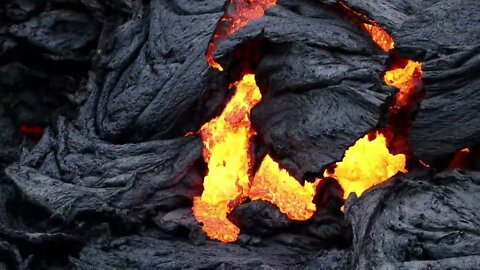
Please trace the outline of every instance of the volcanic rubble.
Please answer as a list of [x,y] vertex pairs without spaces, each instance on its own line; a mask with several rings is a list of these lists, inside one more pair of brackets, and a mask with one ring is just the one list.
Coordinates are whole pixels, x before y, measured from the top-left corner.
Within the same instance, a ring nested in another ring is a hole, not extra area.
[[[13,269],[480,269],[480,171],[480,130],[480,3],[476,0],[372,0],[279,0],[261,16],[250,21],[229,35],[217,40],[212,38],[226,10],[237,4],[253,5],[263,1],[231,0],[143,0],[7,0],[0,9],[0,268]],[[220,113],[231,95],[229,85],[240,78],[246,67],[253,72],[263,99],[251,112],[250,118],[256,132],[254,156],[261,157],[268,153],[295,178],[302,182],[321,176],[325,169],[343,158],[346,150],[369,132],[389,124],[388,108],[395,100],[396,89],[383,83],[382,77],[395,55],[422,62],[422,102],[415,109],[408,136],[412,159],[428,165],[416,165],[357,196],[351,194],[345,202],[341,186],[332,178],[323,179],[317,187],[314,202],[317,210],[308,221],[291,220],[273,204],[262,200],[244,200],[229,213],[229,219],[241,229],[238,240],[228,244],[210,240],[192,213],[193,199],[202,194],[207,165],[202,155],[202,137],[195,132]],[[358,22],[373,22],[385,29],[395,39],[395,52],[381,50]],[[205,54],[212,40],[216,40],[213,58],[224,68],[222,72],[209,66]],[[461,166],[448,166],[456,153],[465,148],[468,154]]]

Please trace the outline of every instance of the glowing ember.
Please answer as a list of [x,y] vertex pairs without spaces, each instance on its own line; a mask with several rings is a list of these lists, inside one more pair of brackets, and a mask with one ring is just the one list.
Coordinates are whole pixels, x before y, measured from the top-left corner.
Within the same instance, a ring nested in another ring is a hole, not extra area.
[[204,158],[208,165],[208,174],[204,179],[204,191],[200,197],[195,198],[193,210],[196,220],[203,223],[203,229],[210,238],[219,240],[223,242],[230,242],[236,240],[240,230],[227,219],[227,214],[248,196],[251,168],[250,141],[255,132],[250,125],[249,114],[251,109],[261,98],[261,94],[256,84],[254,75],[249,74],[244,76],[242,80],[236,84],[236,92],[228,102],[221,115],[204,125],[200,131],[204,144]]
[[266,10],[270,8],[276,4],[276,0],[229,0],[227,6],[227,10],[221,20],[214,34],[213,40],[209,44],[207,52],[207,61],[210,66],[219,70],[224,71],[220,64],[216,62],[214,58],[215,46],[219,39],[222,39],[228,37],[251,21],[263,16]]
[[369,32],[371,36],[373,41],[383,50],[387,52],[388,51],[394,48],[394,41],[392,38],[383,28],[376,25],[370,24],[365,23],[364,26],[367,32]]
[[354,192],[359,196],[367,189],[382,182],[400,172],[406,172],[405,166],[407,157],[403,154],[394,155],[389,152],[386,139],[382,133],[374,133],[374,138],[371,139],[372,135],[368,135],[362,138],[346,151],[344,159],[340,162],[336,163],[336,167],[334,173],[326,171],[324,176],[336,178],[344,190],[344,198],[347,198],[350,193]]
[[31,138],[38,139],[42,137],[44,130],[42,127],[34,126],[21,125],[19,129],[19,130],[22,134]]
[[456,153],[448,166],[449,169],[469,169],[472,165],[472,161],[471,163],[472,157],[471,152],[469,148],[464,148]]
[[422,71],[422,67],[421,63],[410,60],[407,60],[407,64],[402,67],[396,68],[391,69],[386,72],[384,76],[384,80],[387,85],[393,86],[399,89],[396,98],[396,102],[393,108],[398,109],[408,106],[411,102],[411,98],[415,95],[418,88],[417,85],[421,79]]
[[250,191],[250,198],[253,200],[262,200],[270,202],[278,207],[280,211],[288,216],[291,220],[306,220],[310,218],[316,210],[316,206],[312,203],[316,188],[320,180],[319,179],[314,183],[305,182],[304,187],[284,169],[280,168],[279,164],[274,161],[268,154],[264,159],[254,178]]

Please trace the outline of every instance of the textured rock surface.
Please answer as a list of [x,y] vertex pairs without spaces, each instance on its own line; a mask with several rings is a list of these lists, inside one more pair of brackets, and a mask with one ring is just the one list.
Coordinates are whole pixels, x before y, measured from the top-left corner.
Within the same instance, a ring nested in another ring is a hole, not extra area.
[[380,25],[393,35],[393,36],[396,41],[396,33],[403,23],[408,20],[410,16],[415,16],[422,13],[424,9],[434,4],[435,1],[425,0],[405,0],[401,1],[375,0],[370,1],[354,0],[344,0],[343,2],[354,11],[359,12]]
[[399,50],[415,55],[423,55],[423,79],[426,95],[412,128],[410,140],[413,149],[416,155],[426,162],[433,165],[443,165],[458,150],[480,144],[480,79],[478,72],[480,65],[480,34],[478,30],[480,23],[480,6],[477,1],[465,0],[460,3],[448,1],[440,1],[420,14],[406,21],[399,30],[396,39]]
[[216,24],[222,14],[223,0],[209,1],[201,1],[199,5],[192,5],[185,1],[151,1],[148,5],[139,1],[134,2],[134,13],[130,20],[110,31],[100,42],[94,90],[98,96],[93,97],[95,101],[95,124],[102,139],[112,141],[139,141],[154,137],[159,138],[169,138],[183,135],[187,132],[196,130],[201,123],[192,121],[195,117],[194,109],[203,92],[207,89],[207,74],[208,66],[204,56],[210,39]]
[[247,203],[246,203],[239,206],[234,209],[231,214],[231,220],[245,232],[250,233],[255,235],[270,234],[290,228],[296,222],[289,220],[287,216],[279,211],[277,207],[265,201],[252,201]]
[[327,251],[323,250],[313,255],[309,261],[305,265],[302,269],[309,270],[328,269],[332,270],[336,270],[351,269],[352,267],[351,261],[352,257],[352,250],[337,250],[333,249]]
[[170,239],[158,239],[146,237],[129,237],[117,239],[106,245],[96,244],[88,245],[82,250],[78,259],[72,259],[72,264],[78,269],[89,269],[93,268],[112,269],[234,269],[300,269],[306,259],[302,252],[282,245],[272,243],[263,247],[243,247],[233,244],[227,245],[210,241],[201,246],[194,246],[189,243]]
[[[201,140],[197,137],[192,137],[166,141],[155,141],[136,144],[116,145],[106,143],[86,136],[65,121],[59,120],[58,133],[48,132],[34,149],[16,165],[9,167],[6,172],[28,200],[47,209],[52,214],[68,223],[79,215],[94,214],[121,216],[125,217],[129,215],[129,210],[136,210],[133,219],[138,218],[145,212],[154,209],[172,209],[190,203],[194,195],[200,192],[202,178],[191,169],[201,156]],[[124,219],[124,223],[135,221]]]
[[15,125],[25,124],[45,126],[53,123],[58,115],[62,115],[71,119],[75,117],[76,108],[83,102],[85,95],[81,83],[86,77],[101,29],[101,22],[104,16],[95,12],[87,3],[92,1],[84,1],[73,4],[59,5],[57,1],[7,0],[5,4],[0,6],[0,91],[2,95],[0,104],[8,113],[7,117],[11,118]]
[[356,269],[449,269],[453,268],[464,269],[478,269],[480,265],[480,217],[477,210],[480,202],[480,172],[469,172],[455,171],[435,175],[421,174],[398,178],[383,184],[363,194],[361,198],[347,206],[347,217],[352,224],[354,233],[353,248],[353,264]]
[[267,43],[264,55],[256,71],[256,78],[263,95],[262,102],[252,111],[252,121],[259,134],[282,166],[286,168],[298,179],[302,179],[306,173],[321,173],[325,166],[341,159],[346,149],[355,141],[377,126],[386,107],[393,90],[383,85],[381,74],[385,69],[386,54],[376,47],[367,34],[340,16],[326,10],[320,3],[283,1],[268,11],[266,15],[241,29],[229,38],[219,43],[216,56],[228,66],[234,62],[230,54],[237,44],[256,37]]
[[[226,245],[206,240],[190,210],[193,196],[200,194],[204,165],[201,161],[201,142],[198,136],[183,137],[187,131],[193,131],[220,109],[227,95],[226,80],[235,77],[241,62],[243,46],[260,44],[262,58],[255,62],[256,78],[264,98],[252,113],[252,120],[262,142],[275,157],[299,179],[321,171],[324,166],[341,159],[345,149],[380,123],[394,90],[382,84],[381,78],[389,56],[379,50],[370,37],[334,8],[339,1],[282,0],[263,17],[250,23],[217,45],[216,57],[226,69],[224,75],[208,68],[205,59],[207,45],[223,10],[225,0],[174,1],[88,0],[11,0],[0,8],[0,169],[16,160],[24,141],[15,129],[22,123],[45,125],[58,115],[67,117],[55,122],[33,149],[23,151],[19,161],[0,174],[0,268],[19,269],[75,268],[80,269],[252,269],[364,269],[386,267],[405,269],[480,268],[477,248],[480,243],[478,217],[479,176],[473,172],[409,176],[375,188],[356,201],[352,199],[347,207],[355,244],[351,247],[351,231],[340,210],[338,191],[316,198],[315,203],[323,208],[308,223],[294,224],[269,203],[251,202],[237,208],[232,214],[245,231],[262,237],[242,234],[237,244]],[[424,61],[424,81],[426,96],[412,129],[411,143],[416,155],[433,165],[442,164],[458,149],[479,144],[478,102],[479,36],[479,1],[368,1],[344,0],[346,4],[373,18],[392,33],[402,54]]]

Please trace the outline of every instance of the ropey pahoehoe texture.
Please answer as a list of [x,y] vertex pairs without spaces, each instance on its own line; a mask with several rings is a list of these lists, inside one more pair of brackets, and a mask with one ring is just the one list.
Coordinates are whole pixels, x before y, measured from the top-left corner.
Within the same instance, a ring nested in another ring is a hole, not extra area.
[[[252,269],[358,269],[383,268],[418,269],[480,269],[479,245],[480,220],[476,211],[480,205],[478,173],[471,171],[440,172],[456,151],[480,144],[480,38],[480,3],[474,0],[446,1],[356,1],[280,0],[262,16],[216,44],[215,58],[228,71],[221,74],[207,65],[206,52],[216,26],[230,1],[218,0],[101,1],[97,0],[12,0],[0,7],[0,169],[0,269],[34,269],[56,267],[71,269]],[[412,123],[410,141],[414,155],[431,165],[430,169],[396,177],[346,202],[345,215],[340,210],[341,195],[333,192],[318,201],[319,209],[313,219],[305,223],[288,220],[275,206],[263,201],[247,202],[234,210],[230,219],[246,229],[237,243],[226,245],[207,240],[189,210],[194,197],[201,194],[205,166],[202,156],[202,142],[198,135],[186,136],[218,113],[229,96],[227,81],[236,76],[239,51],[248,44],[259,42],[265,47],[255,67],[256,80],[264,98],[252,111],[251,119],[264,152],[267,147],[282,166],[298,179],[320,173],[329,165],[340,160],[348,147],[384,122],[395,92],[394,88],[385,85],[381,79],[391,56],[375,46],[369,36],[336,8],[340,2],[372,19],[394,36],[396,49],[405,57],[423,62],[423,83],[425,97]],[[38,144],[32,147],[16,129],[21,123],[48,126]]]

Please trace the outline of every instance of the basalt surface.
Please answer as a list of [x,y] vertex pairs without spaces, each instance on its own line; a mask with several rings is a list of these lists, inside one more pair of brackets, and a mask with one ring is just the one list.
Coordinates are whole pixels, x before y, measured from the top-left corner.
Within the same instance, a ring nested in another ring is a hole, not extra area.
[[[11,0],[0,7],[0,190],[0,269],[93,269],[363,269],[378,268],[421,269],[480,269],[480,218],[476,210],[480,205],[480,176],[474,170],[480,169],[480,85],[478,73],[480,60],[480,5],[476,0],[446,1],[306,1],[280,0],[263,15],[216,44],[215,58],[227,71],[222,73],[209,67],[205,56],[214,31],[228,3],[222,0],[97,1]],[[206,172],[200,135],[191,134],[220,112],[229,96],[228,84],[239,76],[241,59],[250,57],[263,98],[250,114],[256,132],[257,156],[267,151],[298,180],[319,175],[325,167],[341,159],[348,148],[367,133],[385,124],[396,89],[385,85],[381,78],[393,56],[381,50],[349,15],[342,13],[341,4],[349,6],[384,27],[395,38],[396,54],[423,62],[422,80],[425,97],[412,123],[409,140],[413,154],[431,167],[400,175],[366,192],[358,198],[352,195],[341,212],[342,196],[334,185],[322,186],[314,201],[318,209],[310,221],[291,221],[273,205],[264,201],[246,201],[229,214],[229,219],[243,229],[237,243],[224,244],[208,240],[191,213],[192,199],[202,193],[202,182]],[[469,147],[474,161],[471,171],[446,171],[446,165],[457,151]],[[46,127],[40,139],[18,132],[21,125]],[[260,58],[244,53],[250,47]]]

